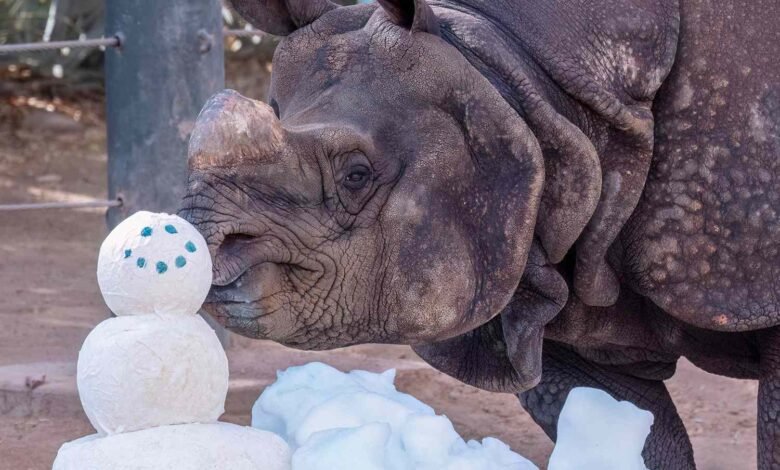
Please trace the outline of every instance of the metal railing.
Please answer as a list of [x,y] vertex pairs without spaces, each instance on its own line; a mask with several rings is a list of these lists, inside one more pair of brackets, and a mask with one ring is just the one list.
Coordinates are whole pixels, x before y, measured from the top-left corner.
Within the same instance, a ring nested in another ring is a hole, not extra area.
[[[0,55],[21,53],[79,48],[96,48],[121,47],[121,36],[75,40],[10,44],[0,45]],[[121,207],[123,202],[119,199],[113,200],[98,200],[73,202],[61,201],[34,203],[22,202],[18,203],[0,204],[0,212],[36,210],[65,209],[100,208]],[[263,37],[267,35],[259,30],[236,29],[224,29],[222,37]]]
[[109,47],[118,47],[121,40],[117,37],[109,37],[107,38],[100,38],[76,40],[60,41],[40,42],[0,45],[0,54],[7,54],[53,50],[80,48]]
[[[62,41],[36,42],[30,43],[8,44],[0,45],[0,54],[10,54],[26,52],[32,52],[73,48],[118,47],[122,44],[120,36],[110,37]],[[223,37],[264,37],[266,34],[258,30],[236,29],[227,29],[223,30]]]

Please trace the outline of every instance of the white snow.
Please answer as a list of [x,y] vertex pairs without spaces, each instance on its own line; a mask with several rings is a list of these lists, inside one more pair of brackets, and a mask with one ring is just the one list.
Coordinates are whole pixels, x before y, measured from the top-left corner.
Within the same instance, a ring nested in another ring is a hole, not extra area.
[[90,332],[81,349],[77,365],[77,383],[82,405],[91,423],[100,434],[114,434],[168,424],[215,422],[224,411],[224,403],[228,387],[228,362],[224,351],[214,332],[200,316],[171,314],[163,315],[125,315],[105,320]]
[[53,466],[53,470],[193,470],[218,469],[243,470],[289,470],[290,451],[285,442],[276,435],[247,427],[224,423],[208,424],[188,424],[157,427],[139,431],[104,437],[92,435],[65,444],[61,447]]
[[175,215],[139,211],[121,222],[105,239],[100,249],[97,268],[97,279],[106,304],[117,315],[133,315],[159,313],[195,314],[200,308],[209,290],[212,279],[212,262],[206,243],[201,234],[190,223]]
[[279,372],[277,381],[263,391],[252,410],[252,426],[277,433],[287,440],[293,450],[292,470],[322,470],[338,468],[342,470],[432,470],[436,469],[469,470],[528,470],[538,468],[497,439],[487,438],[480,442],[462,440],[446,416],[437,416],[432,408],[409,395],[397,391],[394,385],[395,371],[391,370],[381,374],[359,371],[344,373],[322,363],[312,363]]
[[[363,371],[341,372],[325,364],[310,363],[279,372],[277,381],[263,391],[252,410],[252,426],[280,434],[292,448],[292,470],[328,470],[336,468],[343,470],[528,470],[538,468],[497,439],[488,437],[479,442],[473,440],[466,442],[459,436],[446,416],[436,415],[432,408],[409,395],[397,391],[394,385],[395,372],[391,370],[380,374]],[[548,466],[548,470],[646,470],[641,453],[653,421],[652,414],[624,401],[619,402],[603,391],[589,388],[575,388],[570,392],[559,419],[558,441]]]
[[569,393],[559,418],[557,430],[557,442],[549,462],[549,470],[646,470],[641,453],[654,420],[652,413],[640,409],[630,402],[616,400],[604,391],[591,388],[575,388]]

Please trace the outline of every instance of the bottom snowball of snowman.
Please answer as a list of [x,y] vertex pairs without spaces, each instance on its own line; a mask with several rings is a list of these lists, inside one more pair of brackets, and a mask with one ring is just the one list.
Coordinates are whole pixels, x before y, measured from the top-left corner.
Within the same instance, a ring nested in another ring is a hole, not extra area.
[[59,451],[51,470],[200,470],[221,468],[235,470],[289,470],[291,456],[289,447],[281,438],[273,433],[227,423],[189,424],[164,426],[138,431],[107,436],[92,435],[64,444]]
[[84,410],[95,429],[102,435],[134,431],[162,425],[215,422],[223,412],[228,386],[228,362],[224,351],[212,328],[198,315],[147,314],[111,318],[102,322],[88,335],[79,354],[77,369],[77,385]]

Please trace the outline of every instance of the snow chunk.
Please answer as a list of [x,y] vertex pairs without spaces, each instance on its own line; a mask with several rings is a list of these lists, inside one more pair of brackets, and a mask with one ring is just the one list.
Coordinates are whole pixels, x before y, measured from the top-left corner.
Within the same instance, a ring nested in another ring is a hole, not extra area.
[[487,438],[480,442],[462,440],[446,416],[437,416],[432,408],[411,396],[397,391],[394,385],[395,371],[391,370],[378,374],[362,371],[343,373],[322,363],[312,363],[279,372],[277,381],[264,390],[252,409],[252,426],[276,433],[285,438],[294,450],[292,470],[324,470],[328,469],[359,470],[529,470],[538,468],[497,439]]
[[617,401],[604,391],[591,388],[573,388],[569,394],[559,417],[557,432],[557,442],[549,462],[549,470],[647,470],[641,454],[646,440],[654,420],[653,413],[640,409],[628,401]]
[[323,431],[313,435],[307,444],[296,451],[292,458],[292,468],[297,469],[316,470],[349,469],[374,470],[383,470],[387,468],[397,468],[393,466],[385,466],[386,456],[386,447],[392,432],[390,426],[385,423],[371,423],[362,426],[346,428],[337,428]]
[[77,384],[82,405],[91,423],[100,434],[113,434],[169,424],[215,422],[223,412],[228,386],[228,362],[222,346],[210,326],[199,316],[185,316],[176,314],[160,315],[149,314],[117,317],[105,320],[90,332],[80,351],[77,366]]
[[218,469],[243,470],[290,470],[290,450],[286,443],[276,435],[255,429],[226,423],[188,424],[157,427],[145,430],[103,437],[92,435],[65,444],[60,448],[52,470],[193,470]]

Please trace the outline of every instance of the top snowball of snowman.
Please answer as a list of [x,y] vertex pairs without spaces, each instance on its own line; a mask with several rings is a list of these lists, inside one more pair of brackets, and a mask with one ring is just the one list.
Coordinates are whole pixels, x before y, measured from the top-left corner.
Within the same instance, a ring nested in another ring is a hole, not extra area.
[[212,263],[204,238],[190,223],[175,215],[139,211],[123,221],[105,239],[100,250],[97,269],[98,282],[106,304],[117,315],[130,315],[158,313],[195,314],[204,302],[212,281]]

